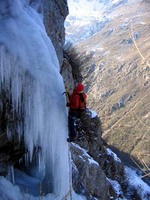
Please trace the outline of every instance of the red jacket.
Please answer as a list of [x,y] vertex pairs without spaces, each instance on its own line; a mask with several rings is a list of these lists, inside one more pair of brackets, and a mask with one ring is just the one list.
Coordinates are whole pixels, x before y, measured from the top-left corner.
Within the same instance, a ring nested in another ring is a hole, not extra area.
[[87,97],[85,93],[83,92],[79,92],[77,88],[75,89],[74,90],[71,96],[70,97],[70,104],[69,106],[71,110],[75,110],[79,109],[84,110],[86,107],[86,99]]

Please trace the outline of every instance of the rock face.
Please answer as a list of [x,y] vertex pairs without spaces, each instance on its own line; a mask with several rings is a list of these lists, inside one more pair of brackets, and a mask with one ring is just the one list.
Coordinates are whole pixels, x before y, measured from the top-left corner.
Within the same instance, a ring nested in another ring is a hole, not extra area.
[[[86,151],[79,146],[72,143],[70,149],[72,153],[72,157],[73,161],[76,166],[76,173],[73,173],[73,180],[77,178],[78,176],[79,181],[75,181],[77,182],[73,184],[75,192],[83,194],[88,199],[94,199],[94,197],[95,197],[102,200],[109,200],[109,186],[107,182],[106,177],[102,169],[97,162],[93,160],[93,158],[88,155]],[[74,169],[73,172],[75,171]]]
[[66,58],[64,58],[62,68],[61,66],[61,70],[60,72],[63,77],[65,85],[68,87],[68,91],[71,93],[72,90],[73,92],[74,86],[74,79],[72,73],[72,66],[71,66]]
[[49,1],[50,0],[44,0],[44,22],[48,36],[50,37],[54,46],[59,60],[60,66],[62,65],[63,61],[63,47],[65,39],[65,32],[64,23],[65,19],[68,14],[68,11],[67,0],[60,0],[62,1],[57,0],[53,0]]
[[[12,98],[13,97],[9,96],[9,92],[2,88],[2,91],[0,91],[0,97],[1,95],[0,104],[1,104],[0,109],[0,175],[6,175],[8,167],[13,165],[24,155],[25,151],[23,139],[23,137],[19,139],[18,136],[18,126],[21,126],[23,120],[22,116],[13,111],[11,103],[12,102]],[[7,130],[8,128],[8,126],[11,131],[11,133]]]
[[121,187],[125,185],[124,170],[123,164],[117,156],[109,149],[104,146],[105,142],[101,138],[102,133],[102,129],[101,122],[98,116],[93,117],[91,112],[88,108],[86,111],[85,120],[86,124],[82,124],[80,120],[77,121],[77,128],[78,136],[74,143],[71,143],[70,148],[71,153],[73,162],[72,164],[73,170],[73,177],[72,175],[73,183],[73,187],[76,193],[82,194],[89,200],[94,200],[94,198],[101,200],[105,200],[110,199],[110,197],[118,198],[124,196],[122,189],[120,193],[116,193],[114,187],[109,183],[113,180]]

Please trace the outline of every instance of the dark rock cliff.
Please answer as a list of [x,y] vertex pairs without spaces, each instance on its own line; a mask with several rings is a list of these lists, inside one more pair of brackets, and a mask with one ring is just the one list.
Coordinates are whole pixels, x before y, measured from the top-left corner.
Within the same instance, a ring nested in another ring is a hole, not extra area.
[[70,150],[72,155],[73,165],[72,164],[73,170],[73,187],[76,193],[85,195],[87,199],[91,200],[95,198],[103,200],[109,200],[111,196],[115,198],[123,197],[123,192],[119,194],[116,193],[108,180],[115,180],[118,184],[123,185],[119,187],[125,186],[124,175],[124,167],[120,160],[115,158],[113,152],[105,147],[105,143],[101,137],[102,133],[102,129],[101,122],[98,116],[92,117],[91,111],[87,109],[86,111],[87,115],[85,116],[86,120],[86,130],[85,128],[85,124],[82,124],[78,119],[77,124],[78,138],[70,146]]
[[63,47],[65,39],[65,32],[64,23],[65,19],[68,14],[68,10],[67,1],[65,0],[60,0],[62,1],[57,0],[53,0],[49,1],[50,0],[44,0],[44,22],[48,36],[50,37],[54,46],[59,60],[60,66],[62,65],[63,61]]

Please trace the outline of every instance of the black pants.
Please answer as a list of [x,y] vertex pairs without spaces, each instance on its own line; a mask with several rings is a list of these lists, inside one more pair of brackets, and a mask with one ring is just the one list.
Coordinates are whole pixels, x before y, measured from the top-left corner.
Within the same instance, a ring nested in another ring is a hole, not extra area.
[[77,136],[77,118],[80,119],[82,125],[82,129],[85,129],[87,123],[86,119],[87,120],[85,116],[86,116],[86,110],[69,110],[69,117],[68,121],[69,131],[69,138],[73,139],[74,138]]
[[76,120],[78,115],[77,111],[69,111],[68,125],[69,127],[69,138],[73,139],[74,138],[75,138],[77,134],[76,127]]

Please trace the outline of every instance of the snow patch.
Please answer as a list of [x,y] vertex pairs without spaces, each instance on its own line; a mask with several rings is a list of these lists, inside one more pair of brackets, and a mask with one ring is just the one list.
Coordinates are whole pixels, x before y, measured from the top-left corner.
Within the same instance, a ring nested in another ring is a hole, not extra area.
[[133,189],[135,189],[141,198],[142,200],[146,200],[150,199],[150,187],[137,175],[136,171],[128,167],[125,167],[125,173],[129,183],[131,191],[133,187]]
[[92,164],[96,164],[98,166],[100,165],[92,158],[88,158],[89,163]]
[[109,155],[113,156],[114,160],[118,162],[122,162],[121,161],[113,151],[112,153],[112,150],[108,148],[106,148],[107,152],[107,155]]
[[108,178],[107,179],[109,183],[110,183],[118,197],[120,196],[118,195],[122,195],[122,190],[120,185],[116,180],[112,180]]
[[10,200],[8,199],[15,200],[23,200],[23,197],[19,188],[19,187],[13,185],[13,184],[3,177],[0,177],[0,199],[3,200]]
[[86,152],[88,151],[82,148],[77,144],[73,143],[72,145],[79,149],[80,149],[81,153],[82,151],[82,156],[80,156],[84,161],[84,155],[87,159],[88,158],[89,165],[90,164],[97,164],[95,165],[99,166],[98,162],[97,162]]
[[95,118],[97,115],[97,113],[93,110],[88,110],[90,111],[92,115],[91,114],[91,118]]

